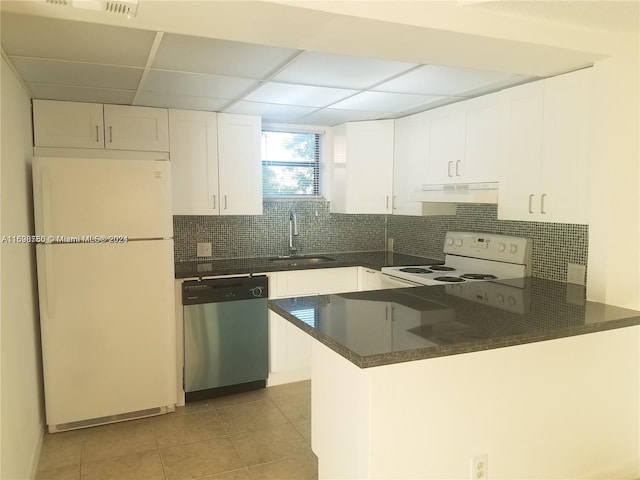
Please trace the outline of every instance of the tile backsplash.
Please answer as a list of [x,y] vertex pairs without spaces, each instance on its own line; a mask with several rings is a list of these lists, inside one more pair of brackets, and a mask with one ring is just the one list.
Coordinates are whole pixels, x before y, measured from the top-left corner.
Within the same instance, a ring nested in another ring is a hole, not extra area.
[[393,238],[396,252],[441,259],[444,236],[447,231],[473,231],[529,237],[533,239],[533,276],[553,280],[566,281],[567,263],[587,264],[588,246],[588,225],[583,225],[497,220],[497,205],[479,204],[458,204],[456,216],[432,216],[424,217],[384,215],[351,215],[330,213],[328,201],[320,200],[291,201],[287,200],[264,201],[263,216],[174,216],[175,261],[196,261],[196,246],[198,242],[212,242],[212,258],[239,258],[283,255],[288,253],[289,211],[293,209],[298,219],[299,236],[294,237],[294,245],[300,254],[385,250],[386,238]]
[[263,216],[174,216],[175,257],[177,261],[190,261],[196,259],[196,242],[212,242],[212,257],[217,258],[235,258],[272,256],[288,254],[289,236],[289,211],[295,211],[297,219],[299,235],[295,237],[293,242],[299,254],[334,252],[372,251],[385,249],[385,215],[351,215],[330,213],[328,201],[322,200],[289,201],[284,200],[264,201]]

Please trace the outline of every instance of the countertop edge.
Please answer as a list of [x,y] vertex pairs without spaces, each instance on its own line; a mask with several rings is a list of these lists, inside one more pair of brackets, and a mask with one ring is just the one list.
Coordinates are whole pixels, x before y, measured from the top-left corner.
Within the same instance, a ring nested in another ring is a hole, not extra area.
[[[379,270],[384,266],[396,265],[441,264],[444,260],[395,252],[377,251],[362,251],[360,252],[332,252],[317,254],[325,256],[336,257],[335,261],[312,264],[305,264],[293,265],[285,263],[272,262],[268,259],[274,257],[258,257],[180,262],[175,262],[175,269],[174,278],[178,280],[233,275],[251,275],[265,273],[285,271],[308,270],[347,267],[361,267]],[[198,271],[198,265],[210,266],[210,270]],[[196,266],[194,268],[178,268],[182,265]],[[374,260],[372,256],[380,257]],[[394,256],[399,260],[394,262]]]
[[531,333],[507,336],[495,340],[489,339],[465,343],[453,346],[436,346],[398,352],[384,353],[366,356],[359,355],[331,338],[303,322],[269,300],[269,308],[276,313],[358,367],[363,369],[413,361],[470,353],[559,339],[640,325],[640,317],[630,317],[604,322],[557,329],[552,332]]

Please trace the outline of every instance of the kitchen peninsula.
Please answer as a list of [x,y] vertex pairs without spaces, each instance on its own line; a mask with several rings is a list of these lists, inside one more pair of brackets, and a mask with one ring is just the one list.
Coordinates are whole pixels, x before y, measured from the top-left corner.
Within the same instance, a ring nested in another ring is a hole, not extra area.
[[472,465],[482,460],[491,478],[630,478],[638,477],[640,349],[640,312],[585,301],[582,287],[529,277],[523,286],[495,285],[519,296],[516,308],[491,306],[475,294],[473,284],[422,287],[270,300],[271,309],[313,337],[312,358],[312,446],[319,459],[319,479],[410,478],[419,479],[472,478]]

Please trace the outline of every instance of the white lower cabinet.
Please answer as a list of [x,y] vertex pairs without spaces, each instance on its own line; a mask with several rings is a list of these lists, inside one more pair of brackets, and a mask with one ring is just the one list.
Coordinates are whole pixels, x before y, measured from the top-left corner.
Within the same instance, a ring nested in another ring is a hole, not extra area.
[[[275,385],[309,379],[311,374],[311,338],[308,334],[274,312],[270,310],[269,317],[270,370],[268,384]],[[343,267],[337,268],[275,272],[269,274],[269,284],[270,298],[283,298],[330,294],[343,292],[356,291],[358,287],[358,280],[357,267]]]

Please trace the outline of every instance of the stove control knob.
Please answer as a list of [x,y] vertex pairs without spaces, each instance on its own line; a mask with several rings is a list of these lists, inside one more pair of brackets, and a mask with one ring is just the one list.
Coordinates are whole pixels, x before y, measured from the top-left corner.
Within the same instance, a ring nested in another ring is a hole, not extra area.
[[510,253],[515,254],[518,250],[518,246],[515,244],[511,244],[509,249]]
[[511,306],[515,306],[517,302],[516,301],[514,297],[510,296],[507,299],[507,303]]
[[463,240],[461,239],[456,239],[455,244],[455,246],[460,247],[462,246],[463,242]]
[[503,304],[505,299],[503,295],[499,293],[496,296],[497,302]]
[[454,243],[454,239],[452,238],[448,238],[446,243],[448,244],[446,245],[452,246]]
[[498,252],[504,252],[506,248],[506,245],[503,243],[498,243],[498,244],[497,248]]

